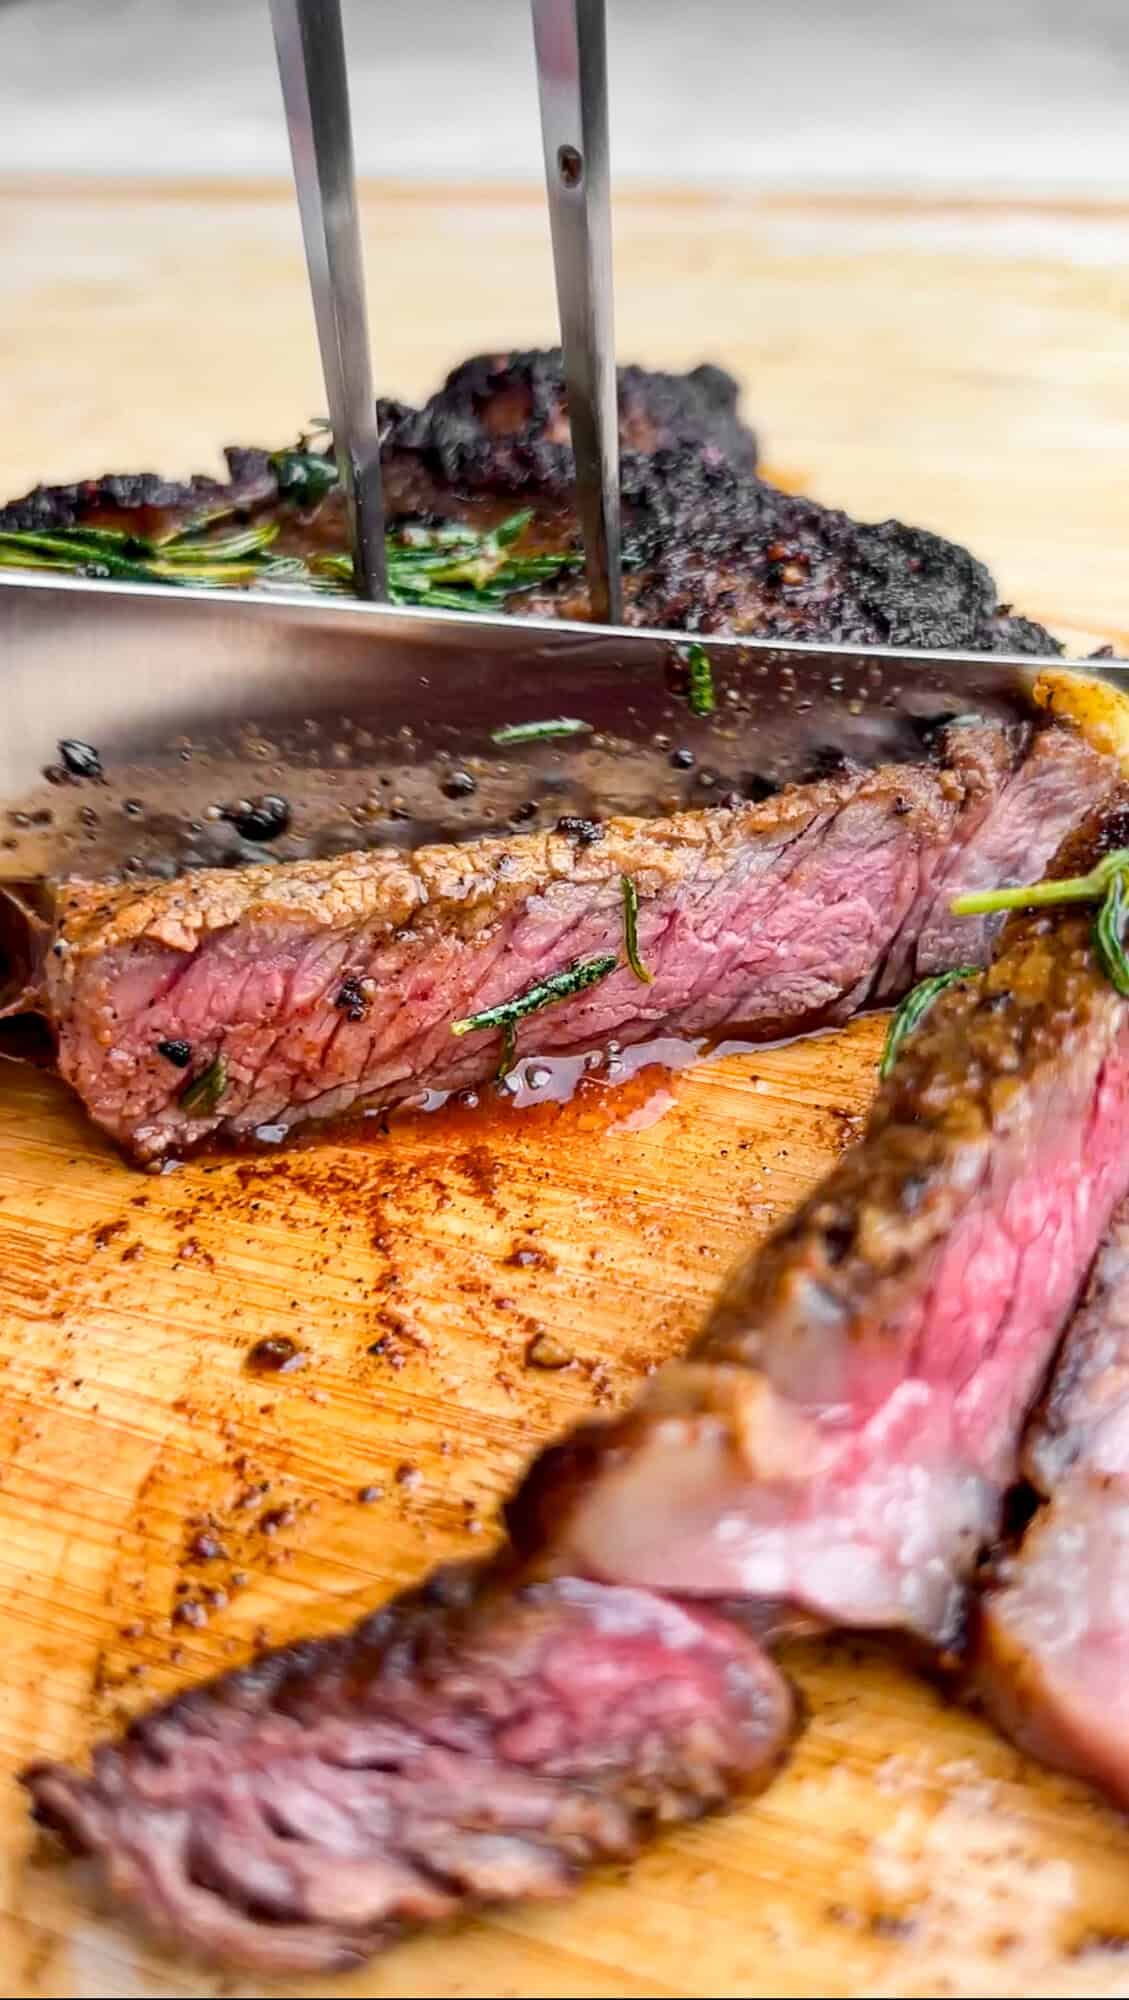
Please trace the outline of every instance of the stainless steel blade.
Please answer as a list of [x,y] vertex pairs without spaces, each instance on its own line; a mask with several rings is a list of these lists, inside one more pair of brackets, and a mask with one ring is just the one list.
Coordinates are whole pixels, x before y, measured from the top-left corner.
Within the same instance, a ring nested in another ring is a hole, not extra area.
[[386,595],[383,502],[378,428],[372,379],[344,44],[339,0],[271,0],[271,12],[319,343],[337,460],[348,503],[357,594],[370,599]]
[[[26,575],[0,580],[0,878],[131,868],[140,872],[474,835],[610,813],[668,811],[805,777],[840,754],[866,762],[921,757],[930,723],[957,712],[1028,718],[1039,673],[1061,661],[708,639],[714,711],[696,715],[689,706],[685,634],[368,606],[352,600],[201,591]],[[267,844],[245,838],[239,805],[266,793],[286,798],[290,822]],[[101,778],[72,777],[59,746],[65,739],[89,745],[100,755]],[[505,740],[514,725],[563,722],[579,725],[570,733]],[[1129,664],[1098,662],[1083,670],[1129,692]]]
[[604,0],[531,0],[549,209],[571,433],[576,466],[577,500],[593,619],[614,624],[622,621],[622,593],[617,388],[615,359],[609,188],[609,157]]

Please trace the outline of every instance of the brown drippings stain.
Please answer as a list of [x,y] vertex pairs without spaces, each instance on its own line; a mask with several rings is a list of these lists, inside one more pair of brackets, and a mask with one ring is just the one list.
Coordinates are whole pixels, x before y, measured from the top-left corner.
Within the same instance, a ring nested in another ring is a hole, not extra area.
[[256,1342],[247,1353],[244,1364],[247,1371],[256,1374],[284,1374],[293,1372],[304,1367],[309,1359],[308,1353],[287,1335],[264,1336]]
[[537,1269],[551,1271],[557,1269],[557,1260],[536,1243],[530,1242],[515,1242],[509,1254],[504,1261],[507,1265],[523,1269]]
[[197,1563],[204,1563],[226,1559],[227,1551],[222,1543],[210,1530],[202,1529],[192,1536],[188,1544],[187,1555],[188,1560]]
[[258,1527],[264,1535],[273,1536],[282,1529],[293,1524],[297,1517],[297,1510],[291,1505],[283,1504],[266,1511],[259,1518]]

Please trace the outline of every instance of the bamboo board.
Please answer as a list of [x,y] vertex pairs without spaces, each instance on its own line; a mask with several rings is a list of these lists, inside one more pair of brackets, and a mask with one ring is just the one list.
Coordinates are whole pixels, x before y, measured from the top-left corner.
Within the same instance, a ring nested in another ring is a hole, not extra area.
[[[0,1764],[0,1980],[25,1996],[295,1993],[439,1995],[1129,1994],[1129,1829],[1078,1786],[1043,1773],[877,1647],[812,1646],[794,1657],[812,1719],[787,1775],[759,1802],[661,1842],[630,1871],[607,1871],[564,1908],[511,1912],[403,1946],[359,1975],[289,1987],[220,1979],[163,1954],[102,1913],[33,1840],[9,1773],[32,1755],[72,1755],[138,1705],[245,1657],[256,1644],[338,1627],[439,1560],[488,1547],[496,1502],[534,1446],[590,1409],[611,1409],[693,1333],[726,1266],[803,1193],[855,1129],[873,1088],[879,1022],[828,1037],[601,1091],[564,1110],[443,1114],[255,1160],[214,1157],[154,1179],[127,1169],[45,1073],[0,1063]],[[1129,215],[637,198],[623,203],[617,236],[622,348],[658,365],[721,358],[744,376],[778,471],[865,514],[898,511],[965,536],[992,562],[1019,604],[1067,632],[1129,636],[1122,459],[1129,414],[1122,331],[1129,290]],[[217,438],[285,438],[319,402],[294,217],[280,190],[0,187],[8,292],[0,361],[14,399],[0,443],[0,489],[133,464],[210,465]],[[381,352],[387,386],[417,395],[465,351],[543,338],[553,319],[537,198],[382,191],[367,203],[370,262],[383,299]],[[281,1377],[248,1372],[253,1343],[282,1333],[304,1350],[305,1366]],[[574,1357],[559,1374],[530,1368],[526,1351],[545,1330]],[[201,1566],[190,1548],[207,1513],[227,1554]]]

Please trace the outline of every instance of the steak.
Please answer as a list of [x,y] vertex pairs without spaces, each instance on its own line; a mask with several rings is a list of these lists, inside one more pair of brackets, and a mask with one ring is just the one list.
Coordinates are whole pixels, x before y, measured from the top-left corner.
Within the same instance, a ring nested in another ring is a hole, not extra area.
[[[662,1369],[626,1418],[586,1428],[539,1460],[509,1510],[514,1541],[531,1552],[549,1541],[568,1567],[634,1587],[762,1604],[770,1626],[814,1619],[824,1625],[900,1629],[937,1646],[958,1639],[967,1582],[979,1549],[996,1535],[1003,1494],[1015,1478],[1021,1429],[1113,1209],[1129,1185],[1124,1129],[1129,1100],[1129,1013],[1093,955],[1090,909],[1067,906],[1011,919],[988,973],[949,987],[907,1045],[879,1097],[866,1135],[726,1290],[693,1354]],[[1080,873],[1109,848],[1129,844],[1129,794],[1122,794],[1063,849],[1054,872]]]
[[[1090,912],[1073,905],[1010,920],[990,970],[951,985],[907,1042],[861,1142],[728,1288],[694,1356],[661,1372],[628,1418],[584,1429],[536,1463],[509,1509],[517,1567],[461,1577],[452,1601],[380,1612],[349,1637],[274,1656],[157,1711],[96,1755],[91,1777],[46,1765],[24,1774],[39,1816],[103,1865],[115,1890],[183,1941],[275,1970],[337,1965],[395,1931],[485,1900],[558,1892],[587,1860],[627,1852],[649,1822],[680,1818],[771,1776],[793,1725],[788,1699],[758,1643],[799,1623],[888,1626],[946,1644],[980,1545],[998,1531],[1002,1491],[1014,1479],[1022,1426],[1101,1235],[1129,1183],[1122,1135],[1129,1092],[1129,1013],[1094,959]],[[1120,792],[1062,852],[1064,874],[1129,841],[1129,792]]]
[[343,1969],[411,1926],[446,1918],[476,1903],[567,1894],[585,1864],[631,1857],[648,1827],[697,1816],[723,1800],[736,1783],[757,1788],[775,1774],[794,1725],[788,1688],[760,1648],[729,1622],[640,1593],[565,1579],[499,1591],[465,1571],[372,1616],[348,1635],[275,1653],[140,1720],[118,1746],[100,1749],[90,1782],[48,1765],[25,1774],[39,1820],[61,1831],[75,1848],[107,1856],[110,1885],[160,1929],[218,1958],[271,1972]]
[[[624,368],[620,380],[626,617],[634,624],[703,631],[739,631],[766,637],[1050,654],[1061,650],[1044,629],[1000,604],[990,573],[962,547],[894,520],[869,525],[770,485],[755,474],[755,443],[736,415],[736,386],[722,371],[705,365],[679,377]],[[385,502],[390,527],[458,521],[477,529],[492,529],[519,507],[534,515],[514,553],[578,552],[571,450],[559,352],[481,356],[457,369],[421,411],[387,403],[381,407]],[[116,475],[62,487],[42,487],[0,509],[0,532],[94,527],[150,537],[221,510],[281,527],[273,553],[304,556],[348,549],[343,499],[336,485],[314,506],[288,488],[276,453],[234,446],[227,451],[229,481],[196,479],[181,486],[152,474]],[[513,610],[571,617],[587,616],[586,586],[573,571],[510,600]]]
[[[752,1040],[769,1040],[843,1019],[875,996],[950,965],[955,942],[936,904],[966,878],[1008,880],[1015,865],[1041,865],[1068,823],[1111,784],[1111,766],[1069,730],[1053,727],[1027,740],[988,724],[943,731],[935,762],[842,773],[753,804],[548,833],[194,874],[167,884],[66,885],[54,944],[45,957],[43,1004],[58,1033],[59,1067],[97,1121],[142,1161],[197,1143],[211,1133],[275,1139],[302,1122],[476,1084],[523,1057],[567,1055],[674,1033],[695,1039],[736,1024]],[[637,897],[639,966],[633,969],[625,931],[624,882]],[[987,957],[991,927],[973,925],[963,955]]]
[[1023,1470],[1043,1505],[1030,1521],[1017,1552],[999,1562],[996,1584],[981,1601],[973,1658],[974,1681],[994,1717],[1017,1742],[1045,1761],[1091,1779],[1124,1808],[1129,1806],[1129,1202],[1121,1206],[1098,1256],[1085,1300],[1072,1323],[1045,1402],[1033,1419],[1025,1444]]

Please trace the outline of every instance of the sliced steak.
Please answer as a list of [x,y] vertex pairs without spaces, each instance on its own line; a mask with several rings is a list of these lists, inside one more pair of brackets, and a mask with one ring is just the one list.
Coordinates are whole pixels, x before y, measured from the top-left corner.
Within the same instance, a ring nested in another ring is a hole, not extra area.
[[756,1644],[727,1622],[647,1595],[568,1580],[497,1593],[465,1575],[420,1601],[390,1606],[345,1636],[270,1655],[143,1718],[117,1746],[99,1750],[90,1779],[50,1765],[25,1773],[39,1819],[103,1862],[110,1887],[158,1928],[209,1955],[269,1972],[343,1969],[410,1926],[442,1919],[477,1903],[565,1895],[589,1862],[629,1858],[649,1826],[691,1818],[774,1775],[791,1737],[794,1710],[786,1685]]
[[[1011,919],[989,972],[947,990],[909,1042],[879,1098],[866,1136],[728,1288],[692,1357],[663,1369],[629,1416],[591,1427],[541,1459],[510,1509],[515,1539],[532,1550],[549,1540],[568,1566],[636,1587],[761,1602],[785,1624],[789,1610],[834,1625],[904,1629],[936,1644],[953,1641],[973,1559],[997,1530],[1003,1490],[1014,1480],[1021,1429],[1110,1216],[1129,1184],[1129,1011],[1093,958],[1090,909],[1070,907]],[[1129,803],[1120,800],[1063,852],[1063,872],[1087,868],[1101,849],[1129,844]]]
[[[991,970],[948,989],[906,1046],[863,1140],[727,1291],[695,1356],[664,1371],[626,1420],[584,1429],[533,1467],[510,1510],[523,1568],[430,1609],[391,1608],[347,1639],[276,1656],[155,1713],[96,1755],[92,1777],[44,1766],[25,1774],[40,1817],[102,1862],[112,1887],[183,1941],[276,1970],[340,1963],[396,1930],[483,1900],[557,1891],[586,1860],[628,1851],[647,1820],[678,1818],[770,1776],[792,1724],[787,1696],[746,1627],[770,1633],[801,1621],[896,1627],[944,1644],[980,1543],[997,1531],[1001,1491],[1014,1478],[1021,1427],[1100,1236],[1129,1181],[1122,1136],[1129,1090],[1129,1011],[1094,963],[1089,911],[1077,906],[1011,920]],[[1065,873],[1129,842],[1129,792],[1121,795],[1060,857]]]
[[[240,1136],[397,1101],[424,1089],[454,1091],[491,1076],[506,1048],[495,1026],[455,1035],[452,1028],[576,967],[602,967],[601,978],[519,1020],[512,1055],[555,1055],[672,1033],[697,1038],[734,1024],[763,1041],[842,1019],[873,995],[892,951],[904,980],[939,965],[906,931],[911,912],[933,924],[932,878],[966,837],[993,833],[992,801],[1012,799],[1037,868],[1060,833],[1063,799],[1051,800],[1048,771],[1074,813],[1109,788],[1111,767],[1068,731],[1052,729],[1030,754],[989,726],[950,731],[937,764],[849,772],[740,808],[685,813],[667,821],[609,820],[596,842],[561,832],[193,875],[171,883],[114,888],[77,883],[65,888],[58,937],[46,960],[46,1010],[58,1029],[59,1067],[98,1122],[143,1160],[221,1131]],[[624,878],[638,893],[638,944],[650,984],[633,972],[625,949]],[[987,955],[987,931],[971,926],[967,953]]]
[[1040,1758],[1091,1779],[1123,1807],[1129,1807],[1129,1208],[1122,1204],[1098,1257],[1085,1299],[1070,1327],[1045,1403],[1034,1418],[1025,1443],[1023,1470],[1044,1504],[1030,1521],[1017,1552],[998,1565],[998,1585],[982,1599],[974,1646],[974,1679],[990,1711],[1011,1737]]
[[[894,520],[865,525],[809,499],[781,492],[756,476],[753,438],[736,416],[736,385],[718,368],[700,367],[683,376],[657,375],[633,367],[620,370],[626,616],[632,622],[677,629],[744,632],[769,637],[1048,654],[1061,650],[1045,629],[1002,606],[988,570],[960,546]],[[392,526],[454,519],[484,530],[528,506],[535,516],[515,552],[576,551],[579,545],[573,498],[574,469],[557,352],[480,356],[457,369],[421,411],[385,404],[381,411],[386,512]],[[232,483],[196,479],[181,487],[153,475],[116,475],[63,487],[42,487],[0,509],[0,531],[92,526],[151,536],[227,504],[243,517],[280,522],[275,553],[305,555],[349,547],[341,492],[334,488],[313,508],[280,487],[276,454],[234,446],[227,453]],[[510,599],[515,610],[573,617],[587,616],[586,590],[578,575],[568,574],[551,587]]]

